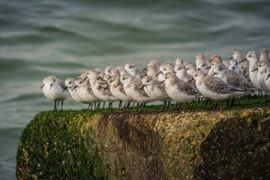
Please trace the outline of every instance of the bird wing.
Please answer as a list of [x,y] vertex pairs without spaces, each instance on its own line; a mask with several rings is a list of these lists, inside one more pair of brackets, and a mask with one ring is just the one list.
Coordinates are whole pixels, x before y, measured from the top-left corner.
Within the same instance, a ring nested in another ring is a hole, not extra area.
[[178,79],[177,82],[177,87],[180,91],[184,91],[185,92],[189,95],[197,95],[198,93],[198,92],[191,84],[187,83],[182,80]]
[[119,87],[120,92],[124,94],[126,94],[124,88],[123,84],[119,81],[118,81],[116,85],[114,86],[115,88]]
[[158,84],[158,88],[163,92],[166,93],[165,87],[165,83],[163,82]]
[[229,89],[227,82],[226,84],[223,80],[222,80],[216,77],[207,76],[204,80],[205,85],[212,91],[218,93],[224,94],[231,93],[230,87]]

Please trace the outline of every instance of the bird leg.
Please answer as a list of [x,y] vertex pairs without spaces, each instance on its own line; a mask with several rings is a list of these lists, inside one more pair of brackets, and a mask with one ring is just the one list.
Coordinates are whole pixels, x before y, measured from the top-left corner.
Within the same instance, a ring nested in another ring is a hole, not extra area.
[[122,106],[122,101],[120,99],[118,107],[119,108],[123,107]]
[[165,110],[167,104],[167,100],[165,100],[163,105],[162,112]]
[[143,111],[145,107],[145,104],[147,103],[141,103],[141,106],[140,113],[143,112]]
[[57,101],[55,99],[54,104],[54,110],[52,111],[57,111]]
[[63,107],[64,101],[61,101],[61,111],[63,111]]
[[203,107],[203,109],[207,109],[206,108],[209,102],[209,98],[208,100],[207,98]]
[[216,109],[218,104],[218,100],[215,100],[215,105],[214,103],[213,109]]
[[106,103],[107,102],[103,101],[103,108],[102,108],[104,111],[105,107]]

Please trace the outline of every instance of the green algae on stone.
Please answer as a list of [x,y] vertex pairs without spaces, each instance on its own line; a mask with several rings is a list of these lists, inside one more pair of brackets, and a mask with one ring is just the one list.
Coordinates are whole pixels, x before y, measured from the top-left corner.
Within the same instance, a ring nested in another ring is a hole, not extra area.
[[270,108],[252,108],[218,111],[206,111],[154,112],[149,111],[141,113],[133,112],[121,112],[117,110],[110,113],[101,111],[93,113],[89,113],[85,111],[66,111],[57,113],[47,112],[39,114],[27,127],[22,135],[17,157],[17,179],[26,179],[30,178],[47,179],[64,178],[75,179],[168,179],[262,179],[270,176],[270,155],[269,151],[270,145]]
[[84,112],[79,113],[71,111],[66,112],[46,112],[38,114],[35,118],[35,120],[30,123],[24,131],[19,144],[19,148],[17,156],[17,179],[31,179],[35,177],[39,179],[68,179],[72,177],[74,179],[107,179],[106,167],[102,159],[102,155],[100,154],[99,145],[95,142],[95,138],[90,136],[86,136],[81,132],[84,128],[84,124],[89,121],[95,121],[92,118],[92,114]]

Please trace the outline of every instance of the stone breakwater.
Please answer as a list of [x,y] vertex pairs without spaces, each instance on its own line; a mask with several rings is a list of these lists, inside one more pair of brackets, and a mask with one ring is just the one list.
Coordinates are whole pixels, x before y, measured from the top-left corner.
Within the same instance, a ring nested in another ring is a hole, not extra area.
[[161,113],[153,112],[136,113],[114,112],[110,113],[79,111],[40,112],[28,125],[22,134],[18,149],[16,174],[18,179],[30,179],[34,178],[43,179],[140,179],[263,179],[270,176],[270,108],[249,108],[236,110],[216,111],[165,112]]

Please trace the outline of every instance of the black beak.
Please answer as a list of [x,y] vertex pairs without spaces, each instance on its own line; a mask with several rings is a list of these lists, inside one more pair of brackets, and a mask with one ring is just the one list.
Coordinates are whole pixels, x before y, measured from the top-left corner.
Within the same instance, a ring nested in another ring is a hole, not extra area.
[[157,76],[163,72],[159,71],[158,74],[157,72],[155,76]]
[[243,59],[237,63],[239,63],[239,64],[247,60],[245,57],[244,59]]
[[46,84],[43,84],[39,87],[42,89],[45,85]]
[[79,87],[76,85],[72,88],[72,91],[77,88]]
[[270,74],[268,74],[266,78],[266,81],[270,76]]
[[164,80],[160,82],[158,83],[161,84],[165,82],[165,80]]
[[252,72],[257,71],[259,69],[257,68],[256,68],[251,71]]
[[235,66],[233,66],[232,68],[233,72],[235,70]]
[[142,87],[142,91],[146,85],[143,84]]
[[211,74],[213,75],[211,76],[214,76],[218,74],[215,72]]
[[53,84],[51,82],[50,85],[50,90],[52,88]]
[[230,60],[234,59],[232,55],[229,59]]
[[201,70],[201,68],[197,68],[197,70]]
[[88,77],[87,76],[81,81],[84,82]]

